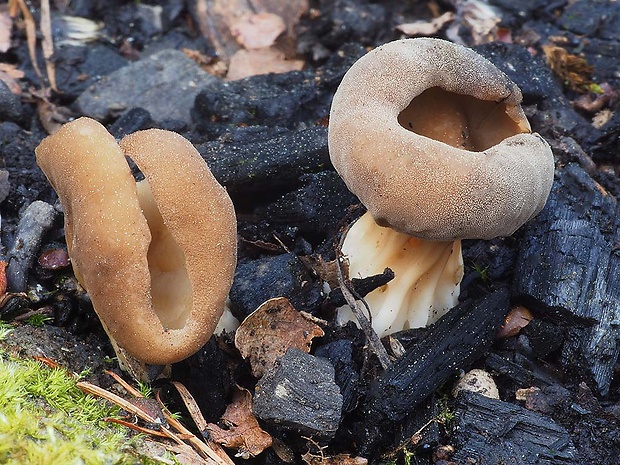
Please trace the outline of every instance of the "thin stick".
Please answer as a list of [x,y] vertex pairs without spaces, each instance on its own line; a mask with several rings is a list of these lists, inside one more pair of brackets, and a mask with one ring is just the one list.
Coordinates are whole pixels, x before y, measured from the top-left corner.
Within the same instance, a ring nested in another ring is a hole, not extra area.
[[344,231],[336,251],[337,271],[338,282],[343,296],[359,322],[360,326],[366,337],[369,346],[371,350],[377,357],[383,369],[387,369],[391,363],[388,354],[379,337],[372,327],[371,323],[358,302],[362,303],[367,313],[370,315],[370,309],[367,303],[361,296],[352,294],[355,292],[349,278],[345,276],[343,269],[345,259],[341,251],[346,231]]

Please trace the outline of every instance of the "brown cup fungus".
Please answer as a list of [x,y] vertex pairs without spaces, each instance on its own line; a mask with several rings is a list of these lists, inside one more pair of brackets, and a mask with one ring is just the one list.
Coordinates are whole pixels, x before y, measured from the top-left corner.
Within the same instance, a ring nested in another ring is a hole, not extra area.
[[[44,139],[36,150],[37,161],[56,191],[64,208],[66,241],[76,277],[88,292],[94,307],[115,347],[146,364],[165,365],[182,360],[199,350],[210,338],[224,309],[236,265],[236,223],[233,205],[224,188],[217,182],[192,144],[177,133],[154,129],[143,131],[127,136],[118,144],[102,125],[92,119],[81,118],[63,126],[57,133]],[[146,177],[136,184],[124,155],[131,157]]]
[[[376,48],[357,61],[345,75],[333,99],[329,125],[329,147],[332,163],[349,188],[369,210],[347,232],[342,247],[343,254],[349,259],[349,277],[368,276],[382,272],[386,266],[395,272],[394,280],[364,297],[371,310],[373,327],[380,336],[404,329],[429,325],[457,303],[463,271],[460,239],[486,239],[509,235],[537,214],[544,206],[553,182],[554,160],[550,147],[539,135],[533,133],[520,105],[522,97],[519,88],[490,62],[470,49],[439,39],[418,38],[395,41]],[[352,318],[343,308],[341,318]]]

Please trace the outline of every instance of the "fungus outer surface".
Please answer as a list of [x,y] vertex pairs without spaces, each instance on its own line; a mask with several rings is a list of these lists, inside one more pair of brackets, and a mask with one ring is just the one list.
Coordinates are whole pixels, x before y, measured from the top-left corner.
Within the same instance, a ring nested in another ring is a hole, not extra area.
[[378,224],[416,237],[433,240],[454,240],[460,238],[487,239],[511,234],[540,211],[545,203],[553,182],[554,160],[549,146],[538,134],[533,134],[520,106],[521,94],[517,86],[490,62],[470,49],[439,39],[420,38],[395,41],[376,48],[357,61],[346,74],[333,99],[329,127],[329,150],[333,164],[351,191],[358,196]]
[[101,124],[88,118],[80,118],[63,126],[57,134],[45,138],[36,150],[37,161],[58,194],[65,211],[65,230],[68,250],[77,277],[88,292],[105,329],[116,344],[143,363],[164,365],[184,359],[199,349],[210,337],[224,308],[225,300],[232,281],[236,257],[236,226],[232,203],[223,188],[217,183],[194,147],[178,134],[159,130],[142,131],[126,137],[121,143],[124,150],[133,158],[145,175],[147,184],[138,189],[121,148]]

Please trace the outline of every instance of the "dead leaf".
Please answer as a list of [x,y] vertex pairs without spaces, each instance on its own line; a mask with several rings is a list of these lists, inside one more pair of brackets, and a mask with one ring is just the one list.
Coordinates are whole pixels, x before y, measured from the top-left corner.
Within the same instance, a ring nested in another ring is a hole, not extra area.
[[4,296],[5,293],[6,295],[7,287],[7,283],[6,272],[7,262],[3,260],[0,260],[0,296]]
[[294,347],[309,353],[312,338],[324,336],[323,330],[295,309],[286,297],[278,297],[265,302],[260,306],[242,322],[235,334],[235,345],[240,352],[243,358],[249,358],[253,376],[259,378],[272,367],[277,359],[285,354],[286,350]]
[[247,49],[255,49],[272,46],[277,38],[287,29],[283,19],[279,16],[272,13],[264,12],[262,13],[244,15],[235,21],[230,28],[232,34],[236,39],[238,43]]
[[220,421],[226,426],[223,428],[211,423],[207,425],[207,430],[214,441],[221,444],[225,447],[237,450],[237,456],[247,459],[256,456],[272,445],[272,439],[269,434],[262,430],[251,410],[252,402],[252,397],[249,391],[241,388],[237,388],[233,397],[233,401],[227,408]]
[[0,5],[0,53],[5,53],[11,48],[11,44],[12,19],[8,10],[8,5]]
[[483,1],[479,0],[466,0],[457,4],[456,17],[446,32],[448,38],[454,42],[464,44],[464,40],[460,37],[460,28],[463,27],[470,31],[474,46],[495,41],[497,37],[497,26],[502,19],[497,10]]
[[37,109],[39,118],[42,125],[48,134],[53,134],[58,131],[63,124],[67,122],[72,114],[68,108],[54,104],[50,100],[50,88],[46,88],[38,91],[33,89],[30,90],[30,94],[35,100],[37,104]]
[[411,23],[407,23],[396,26],[396,29],[409,36],[429,36],[435,34],[440,30],[448,23],[454,20],[455,16],[453,12],[448,11],[439,16],[429,21],[424,21],[422,20]]
[[[289,49],[295,51],[294,43],[296,39],[295,32],[295,27],[301,17],[309,9],[308,0],[288,0],[284,2],[280,0],[197,0],[191,3],[190,13],[195,21],[202,35],[207,38],[214,48],[218,59],[226,66],[234,54],[243,48],[242,42],[238,41],[233,32],[243,18],[263,14],[278,16],[282,22],[286,33],[284,39],[293,45]],[[248,34],[247,44],[251,46],[250,38],[253,34]],[[293,54],[287,53],[285,58],[291,58]],[[278,29],[270,31],[272,35]]]
[[352,457],[346,454],[340,454],[333,456],[327,456],[311,454],[309,452],[302,455],[302,458],[305,463],[309,465],[365,465],[368,463],[367,459],[360,457]]
[[0,63],[0,78],[9,88],[12,93],[16,95],[22,95],[22,89],[20,85],[17,81],[25,76],[24,72],[18,69],[17,69],[16,65],[5,63]]
[[331,289],[335,289],[339,287],[338,278],[338,265],[337,260],[326,261],[321,255],[308,255],[299,257],[304,265],[318,275],[320,279],[328,284]]
[[280,73],[301,70],[304,64],[303,60],[291,60],[287,59],[284,53],[278,50],[271,48],[263,48],[259,49],[247,50],[242,49],[236,52],[231,58],[226,79],[228,81],[238,80],[249,76],[266,74],[271,73]]

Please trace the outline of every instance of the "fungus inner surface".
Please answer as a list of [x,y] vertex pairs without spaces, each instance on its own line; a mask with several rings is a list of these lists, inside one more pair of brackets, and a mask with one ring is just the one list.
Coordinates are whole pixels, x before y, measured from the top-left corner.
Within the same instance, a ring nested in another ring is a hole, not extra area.
[[137,182],[138,199],[152,236],[147,254],[147,258],[151,281],[151,297],[153,310],[165,329],[180,329],[184,327],[189,317],[193,301],[192,285],[186,267],[185,254],[172,235],[164,222],[147,181]]
[[507,107],[505,103],[478,99],[472,96],[459,94],[445,90],[439,87],[433,87],[426,90],[412,100],[408,106],[398,115],[398,123],[406,129],[415,133],[447,144],[459,148],[471,151],[483,151],[516,134],[529,132],[528,128],[522,126],[507,114]]

